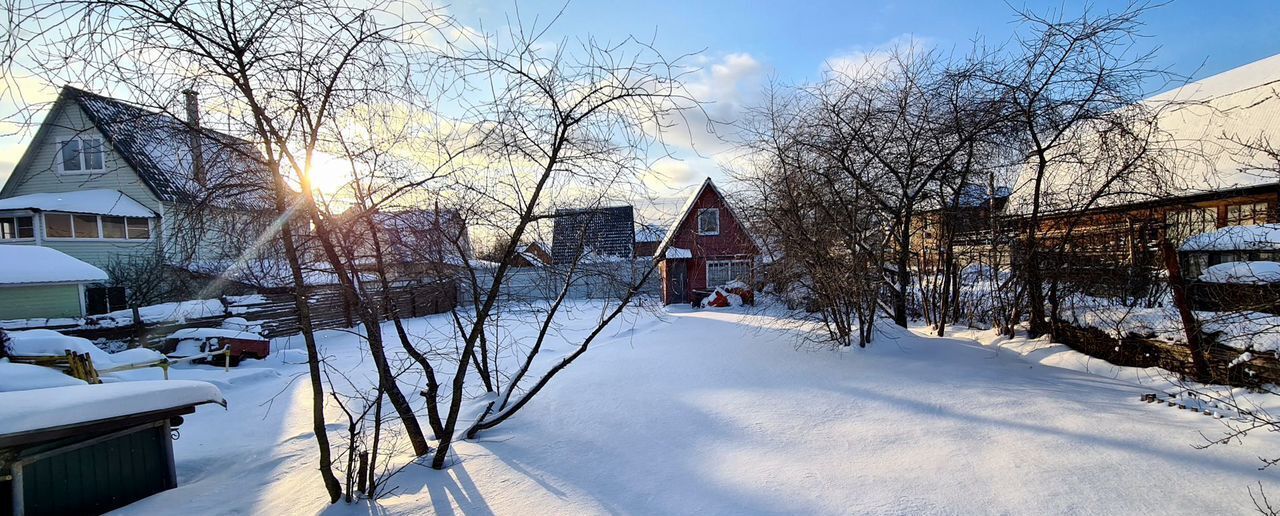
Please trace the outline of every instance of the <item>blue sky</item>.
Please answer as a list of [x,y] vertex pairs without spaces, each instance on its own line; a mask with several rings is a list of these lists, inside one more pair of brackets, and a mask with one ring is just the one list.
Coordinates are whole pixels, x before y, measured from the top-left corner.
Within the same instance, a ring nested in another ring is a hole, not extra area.
[[[883,2],[864,1],[822,2],[760,2],[710,1],[570,2],[551,0],[481,2],[461,0],[446,7],[461,23],[487,31],[499,30],[518,12],[521,19],[547,21],[563,8],[564,14],[549,31],[548,44],[590,35],[598,39],[617,41],[629,35],[655,40],[658,49],[669,56],[698,53],[690,62],[704,68],[690,78],[692,89],[709,102],[709,110],[720,120],[731,120],[742,105],[752,102],[764,82],[772,77],[789,84],[817,79],[826,62],[882,49],[898,40],[912,39],[945,49],[965,50],[980,35],[990,46],[1007,42],[1014,29],[1014,13],[1002,0]],[[1198,0],[1175,0],[1148,13],[1141,46],[1159,48],[1155,64],[1195,79],[1221,72],[1280,52],[1280,11],[1274,1],[1252,0],[1225,2],[1221,6]],[[694,130],[694,142],[677,142],[677,159],[659,161],[649,182],[663,197],[677,197],[708,175],[723,179],[716,157],[723,157],[728,150],[703,131]],[[31,132],[18,136],[0,137],[0,180],[4,179],[22,151]],[[1074,14],[1082,8],[1079,2],[1044,1],[1013,4],[1044,12],[1058,8]],[[1094,9],[1118,8],[1121,2],[1098,1]],[[1154,83],[1147,86],[1153,93],[1170,85]]]
[[[564,13],[549,33],[553,42],[589,34],[601,39],[617,40],[628,35],[654,40],[659,50],[670,57],[695,51],[706,69],[693,78],[696,91],[704,93],[713,113],[722,119],[732,118],[740,105],[751,102],[765,81],[774,78],[784,83],[800,83],[817,79],[828,62],[884,49],[897,41],[912,40],[945,49],[966,50],[978,36],[990,47],[1006,43],[1015,31],[1015,15],[1010,4],[1044,13],[1057,9],[1073,15],[1081,11],[1084,2],[1036,1],[1023,3],[994,0],[889,2],[885,1],[760,2],[659,0],[636,2],[603,2],[535,0],[518,3],[521,18],[547,20],[563,8]],[[1249,0],[1215,4],[1196,0],[1175,0],[1146,14],[1140,48],[1158,50],[1153,65],[1195,80],[1280,53],[1280,10],[1274,1]],[[661,173],[652,181],[665,196],[677,197],[708,175],[724,180],[716,157],[724,157],[726,149],[695,133],[695,151],[677,151],[678,160],[664,160],[655,167]],[[449,5],[452,13],[464,24],[489,30],[504,25],[516,4],[508,2],[460,2]],[[1152,94],[1178,85],[1155,81],[1146,87]],[[1093,10],[1121,8],[1122,2],[1098,1]]]

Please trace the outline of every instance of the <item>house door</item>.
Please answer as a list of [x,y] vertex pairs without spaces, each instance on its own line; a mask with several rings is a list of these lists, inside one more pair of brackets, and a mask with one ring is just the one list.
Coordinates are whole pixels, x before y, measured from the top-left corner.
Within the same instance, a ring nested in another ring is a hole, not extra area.
[[689,263],[685,260],[667,260],[668,274],[668,295],[667,304],[673,304],[688,303],[688,276],[687,265]]

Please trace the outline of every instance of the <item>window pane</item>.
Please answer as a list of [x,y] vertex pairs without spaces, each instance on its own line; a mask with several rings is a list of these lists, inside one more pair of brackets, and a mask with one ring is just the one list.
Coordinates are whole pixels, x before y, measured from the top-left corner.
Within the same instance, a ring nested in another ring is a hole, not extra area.
[[99,170],[103,169],[103,158],[101,140],[95,139],[84,139],[83,144],[84,168],[87,170]]
[[16,233],[16,226],[15,219],[11,218],[0,219],[0,239],[10,239],[17,238]]
[[53,238],[69,238],[72,236],[71,225],[71,216],[67,214],[45,214],[44,217],[46,237]]
[[17,238],[34,238],[33,221],[33,217],[29,216],[22,217],[16,217],[17,233]]
[[699,212],[698,223],[698,231],[701,233],[718,233],[719,225],[718,210],[712,209],[706,209]]
[[81,170],[80,153],[80,140],[70,140],[60,143],[63,170],[68,171],[77,171]]
[[122,239],[126,238],[125,221],[125,217],[116,217],[104,216],[102,219],[102,224],[103,238],[114,239]]
[[127,218],[127,237],[130,239],[146,239],[150,238],[149,220],[142,218]]
[[98,229],[97,216],[93,215],[73,215],[74,223],[74,233],[76,238],[99,238]]

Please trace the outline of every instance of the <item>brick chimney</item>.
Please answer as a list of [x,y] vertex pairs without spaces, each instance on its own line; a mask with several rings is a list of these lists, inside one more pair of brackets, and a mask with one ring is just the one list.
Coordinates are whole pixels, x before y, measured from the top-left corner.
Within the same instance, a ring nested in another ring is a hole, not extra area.
[[199,107],[198,93],[193,88],[182,91],[185,101],[185,105],[189,143],[192,155],[192,175],[195,182],[201,186],[206,186],[207,178],[204,163]]

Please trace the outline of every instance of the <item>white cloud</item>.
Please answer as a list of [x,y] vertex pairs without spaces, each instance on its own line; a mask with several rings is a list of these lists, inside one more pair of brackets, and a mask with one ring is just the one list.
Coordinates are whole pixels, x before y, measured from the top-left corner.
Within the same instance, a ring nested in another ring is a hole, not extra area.
[[713,156],[732,147],[726,140],[732,130],[732,124],[738,120],[744,107],[759,96],[767,68],[749,53],[730,53],[715,59],[701,54],[692,60],[700,68],[687,77],[685,85],[690,95],[701,103],[701,109],[686,110],[681,117],[669,119],[663,135],[667,144],[694,151],[702,156]]
[[874,73],[888,64],[895,53],[901,51],[916,52],[929,47],[929,40],[909,34],[902,34],[883,43],[868,47],[856,47],[828,58],[823,63],[820,70],[822,76],[836,75],[840,76],[857,77]]

